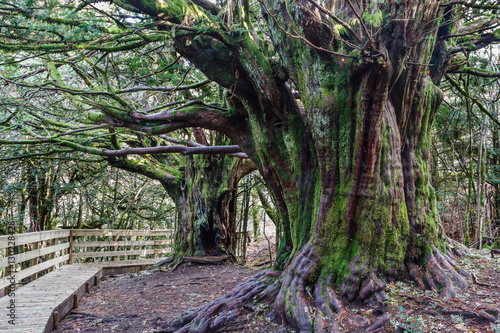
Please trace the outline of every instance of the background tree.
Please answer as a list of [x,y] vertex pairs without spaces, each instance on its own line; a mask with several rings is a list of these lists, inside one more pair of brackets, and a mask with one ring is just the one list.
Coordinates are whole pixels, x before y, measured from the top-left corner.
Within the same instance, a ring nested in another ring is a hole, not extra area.
[[[445,100],[440,110],[435,124],[437,139],[433,145],[434,159],[433,167],[436,171],[433,175],[433,185],[438,195],[438,201],[442,201],[440,210],[450,230],[455,230],[449,235],[464,241],[468,245],[481,246],[483,242],[479,239],[485,237],[491,240],[496,235],[498,214],[498,161],[497,157],[498,135],[498,111],[496,107],[498,96],[498,78],[496,74],[498,59],[495,48],[487,48],[485,53],[471,54],[456,59],[455,69],[449,71],[444,84]],[[466,73],[472,69],[480,73],[474,78]],[[452,205],[445,204],[452,201]]]
[[[264,301],[273,300],[276,318],[302,331],[336,331],[335,313],[341,309],[341,299],[375,306],[384,303],[384,285],[390,280],[411,278],[419,287],[439,290],[444,298],[454,297],[456,287],[467,287],[466,273],[456,268],[437,214],[435,193],[431,186],[429,165],[431,126],[442,100],[441,81],[460,53],[475,51],[498,41],[498,5],[464,1],[439,2],[434,0],[398,2],[394,1],[331,2],[262,0],[258,5],[244,1],[223,11],[211,2],[174,0],[115,0],[113,6],[97,8],[89,1],[76,4],[23,2],[19,5],[6,0],[3,11],[10,13],[2,49],[11,52],[69,53],[79,58],[84,51],[120,52],[168,39],[175,50],[226,91],[224,101],[218,105],[197,100],[146,112],[137,104],[124,103],[117,93],[71,91],[75,96],[102,95],[113,106],[93,105],[91,120],[152,135],[159,135],[183,128],[200,127],[221,132],[239,146],[255,164],[276,199],[283,235],[276,267],[285,270],[273,284],[268,282],[278,274],[260,274],[231,294],[181,318],[176,324],[181,331],[215,329],[236,316],[240,304],[254,296]],[[250,7],[262,15],[252,18]],[[467,75],[479,74],[476,69],[469,69]],[[37,20],[33,29],[26,19]],[[258,33],[259,20],[266,24]]]
[[[112,166],[143,175],[160,182],[177,208],[177,218],[175,260],[181,260],[184,255],[234,255],[236,248],[235,206],[237,184],[240,178],[254,169],[253,164],[237,160],[247,155],[239,153],[239,147],[228,145],[230,141],[222,135],[213,133],[208,136],[199,128],[185,130],[181,133],[174,134],[177,138],[163,136],[154,138],[139,131],[114,129],[110,126],[90,126],[85,106],[104,108],[120,108],[128,103],[148,109],[157,109],[178,104],[179,100],[191,95],[189,89],[202,87],[200,98],[213,99],[211,91],[205,88],[209,81],[200,79],[201,74],[188,75],[192,71],[180,57],[164,55],[164,45],[153,45],[143,51],[145,56],[132,56],[128,53],[112,56],[98,54],[87,54],[82,64],[69,60],[66,54],[45,59],[41,65],[30,61],[12,67],[10,105],[5,98],[6,115],[12,112],[12,121],[20,124],[21,129],[15,126],[4,130],[18,139],[2,140],[3,144],[18,145],[29,144],[38,146],[45,156],[60,153],[82,152],[100,157]],[[129,214],[120,212],[121,222],[113,225],[119,228],[127,226]],[[197,154],[201,150],[210,155],[183,157],[172,153]],[[149,86],[144,84],[165,82],[176,85],[172,87]],[[18,156],[6,157],[24,159],[34,155],[17,152]],[[32,192],[36,195],[46,192],[36,186]],[[29,114],[24,117],[14,111],[23,109]],[[74,112],[71,121],[65,119],[70,111]],[[60,91],[60,97],[51,95],[52,91]],[[27,54],[22,54],[17,57],[19,63]],[[132,201],[126,210],[131,210],[134,205]],[[151,72],[152,66],[158,68],[158,72]],[[216,153],[233,154],[235,158]],[[24,141],[19,134],[30,137]],[[51,105],[47,111],[42,105]],[[53,80],[49,84],[43,77]],[[36,85],[38,92],[31,91]],[[131,157],[136,152],[139,156]]]

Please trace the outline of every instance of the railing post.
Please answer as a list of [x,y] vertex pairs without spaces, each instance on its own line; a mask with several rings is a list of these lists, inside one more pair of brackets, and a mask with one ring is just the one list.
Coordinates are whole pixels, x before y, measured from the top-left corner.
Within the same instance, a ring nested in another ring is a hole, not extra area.
[[68,252],[69,256],[68,264],[70,264],[70,266],[73,262],[73,229],[70,229],[69,242],[69,248]]
[[[8,278],[15,273],[15,262],[11,263],[9,263],[5,269],[5,277]],[[6,254],[5,252],[6,257],[13,256],[15,255],[15,247],[6,247]],[[11,291],[11,283],[4,288],[4,295],[9,295]]]
[[156,260],[157,256],[157,240],[156,231],[154,232],[153,241],[154,241],[153,248],[154,251],[153,258],[155,258]]
[[[36,266],[38,263],[38,256],[30,261],[30,266]],[[33,243],[32,251],[38,250],[39,248],[39,242],[37,241]],[[37,279],[38,273],[39,272],[37,272],[32,275],[31,276],[31,281],[33,281]]]
[[[118,249],[119,248],[115,245],[114,244],[111,248],[112,251],[117,251]],[[116,242],[118,238],[115,234],[113,237],[112,235],[112,241],[115,242]],[[117,261],[117,258],[119,261],[119,257],[118,259],[117,256],[112,256],[112,261]]]

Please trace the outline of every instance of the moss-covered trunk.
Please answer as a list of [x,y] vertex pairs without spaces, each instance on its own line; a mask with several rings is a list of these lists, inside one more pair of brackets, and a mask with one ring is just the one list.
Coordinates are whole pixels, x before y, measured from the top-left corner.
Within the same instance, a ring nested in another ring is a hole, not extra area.
[[178,223],[175,241],[175,257],[180,258],[184,256],[214,256],[226,254],[234,255],[236,248],[236,205],[237,185],[240,178],[253,169],[249,163],[236,158],[218,155],[197,155],[187,157],[185,179],[181,187],[182,194],[177,203]]
[[[132,172],[142,174],[160,182],[175,205],[177,218],[175,241],[174,258],[177,263],[185,256],[214,256],[226,254],[232,255],[235,253],[236,239],[235,223],[237,184],[242,177],[255,170],[255,166],[252,162],[234,157],[216,154],[214,155],[190,155],[178,158],[171,158],[170,163],[160,156],[147,156],[139,161],[129,157],[110,158],[109,163],[113,166]],[[217,135],[217,140],[227,141],[226,137]]]
[[[221,325],[221,319],[206,318],[226,309],[229,317],[241,302],[241,292],[249,297],[259,293],[262,300],[273,301],[277,319],[290,324],[302,332],[338,330],[335,315],[342,310],[342,301],[364,303],[375,307],[385,301],[384,287],[388,281],[411,278],[421,287],[439,290],[444,298],[453,298],[455,287],[467,287],[463,272],[456,269],[436,212],[436,198],[429,179],[429,151],[432,120],[443,96],[437,86],[447,61],[445,40],[439,38],[449,34],[453,15],[453,7],[441,7],[437,1],[341,1],[322,3],[326,9],[309,0],[287,1],[263,0],[261,6],[276,57],[270,60],[247,29],[212,31],[210,35],[193,38],[187,33],[176,33],[176,49],[211,79],[229,90],[227,101],[229,114],[199,125],[225,133],[252,159],[275,197],[283,233],[275,267],[283,271],[276,283],[268,287],[260,283],[266,277],[261,275],[231,294],[235,297],[224,298],[205,308],[206,313],[184,317],[177,325],[185,325],[182,330],[213,330]],[[451,20],[442,25],[443,17]]]

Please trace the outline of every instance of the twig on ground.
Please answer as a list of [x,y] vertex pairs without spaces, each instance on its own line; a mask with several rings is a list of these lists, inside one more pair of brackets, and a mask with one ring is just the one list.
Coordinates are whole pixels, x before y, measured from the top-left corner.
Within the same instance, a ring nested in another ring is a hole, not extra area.
[[476,275],[474,274],[476,273],[472,273],[473,282],[478,285],[480,286],[489,287],[497,287],[496,285],[492,284],[485,283],[478,281],[478,279]]

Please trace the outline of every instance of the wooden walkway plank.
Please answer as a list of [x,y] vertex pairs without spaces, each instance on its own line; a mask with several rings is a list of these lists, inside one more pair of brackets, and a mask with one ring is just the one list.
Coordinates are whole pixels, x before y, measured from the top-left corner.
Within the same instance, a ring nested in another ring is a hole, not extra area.
[[[81,297],[86,291],[86,282],[90,283],[90,286],[94,286],[96,276],[98,280],[102,275],[102,268],[91,265],[87,266],[75,265],[66,265],[32,282],[27,285],[16,289],[13,297],[5,296],[0,299],[0,332],[27,332],[40,333],[51,332],[53,329],[53,312],[57,311],[61,320],[73,307],[74,293]],[[9,324],[9,307],[12,299],[14,302],[15,308],[15,325]]]
[[[79,300],[87,292],[87,282],[91,288],[104,275],[128,273],[146,269],[152,265],[165,259],[163,258],[133,260],[65,265],[22,287],[16,288],[14,297],[5,296],[0,298],[0,333],[49,333],[54,329],[53,316],[56,311],[60,321],[74,306],[75,294]],[[15,300],[15,325],[9,324],[9,307],[11,300]]]

